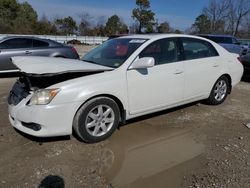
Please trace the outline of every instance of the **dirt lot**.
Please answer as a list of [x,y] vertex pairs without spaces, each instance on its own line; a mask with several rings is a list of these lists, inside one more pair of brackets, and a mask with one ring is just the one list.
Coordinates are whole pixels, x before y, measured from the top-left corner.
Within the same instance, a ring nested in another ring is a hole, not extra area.
[[206,188],[213,187],[246,188],[250,187],[250,129],[245,126],[250,120],[250,82],[241,82],[223,104],[219,106],[212,106],[196,103],[154,114],[130,121],[115,132],[113,136],[104,142],[96,144],[86,144],[79,141],[73,136],[67,137],[44,139],[38,139],[21,134],[12,128],[8,121],[7,103],[6,102],[8,93],[16,78],[1,78],[0,83],[0,187],[89,187],[93,188],[112,187],[143,187],[172,188],[183,187]]

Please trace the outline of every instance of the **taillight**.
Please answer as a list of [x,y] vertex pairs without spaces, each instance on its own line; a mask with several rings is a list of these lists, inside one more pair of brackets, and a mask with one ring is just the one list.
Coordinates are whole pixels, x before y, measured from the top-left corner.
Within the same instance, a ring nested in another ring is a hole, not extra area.
[[73,47],[71,48],[73,53],[77,55],[77,56],[79,60],[79,56],[77,50]]
[[73,47],[72,46],[72,51],[75,53],[77,53],[77,50]]

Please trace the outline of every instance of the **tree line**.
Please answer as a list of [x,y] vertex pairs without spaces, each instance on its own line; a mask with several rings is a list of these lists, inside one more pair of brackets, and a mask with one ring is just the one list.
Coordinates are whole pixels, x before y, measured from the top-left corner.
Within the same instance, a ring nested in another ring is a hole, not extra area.
[[250,0],[210,0],[208,5],[203,9],[201,14],[196,18],[195,22],[190,29],[190,33],[218,33],[229,34],[235,36],[246,37],[250,37]]
[[[121,17],[117,15],[113,15],[108,18],[102,16],[95,18],[88,13],[84,12],[77,15],[79,22],[76,21],[70,16],[62,18],[55,18],[51,20],[44,15],[39,19],[37,13],[28,2],[20,3],[16,0],[0,0],[0,33],[27,34],[58,35],[69,35],[106,36],[118,34],[137,33],[180,33],[184,32],[170,26],[169,22],[166,20],[160,23],[157,18],[155,13],[151,9],[150,0],[135,0],[135,7],[131,13],[134,23],[129,26],[125,24]],[[184,31],[185,33],[196,34],[201,33],[205,34],[209,33],[228,34],[243,37],[250,37],[250,0],[210,0],[207,6],[203,8],[200,15],[195,20],[191,27]]]

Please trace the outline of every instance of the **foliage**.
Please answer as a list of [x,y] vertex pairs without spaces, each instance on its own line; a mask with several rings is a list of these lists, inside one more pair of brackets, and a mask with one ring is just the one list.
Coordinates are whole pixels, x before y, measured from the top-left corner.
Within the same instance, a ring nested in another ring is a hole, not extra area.
[[[0,33],[31,34],[71,35],[72,34],[94,36],[92,35],[105,36],[117,34],[128,33],[128,27],[121,19],[118,15],[113,15],[107,19],[104,15],[97,18],[92,17],[89,13],[84,12],[78,15],[80,19],[79,24],[71,17],[59,18],[55,20],[51,20],[46,17],[46,14],[39,19],[37,13],[28,2],[21,3],[17,0],[0,0]],[[195,20],[193,25],[184,32],[188,33],[212,33],[229,34],[246,38],[250,37],[250,0],[209,0],[208,4],[203,9],[200,14]],[[130,33],[143,33],[141,32],[150,33],[154,32],[163,33],[168,33],[172,32],[177,33],[181,33],[181,31],[171,28],[168,22],[157,23],[155,19],[155,14],[151,9],[150,0],[136,0],[136,8],[133,9],[132,14],[132,18],[136,21],[130,25],[129,30]]]
[[33,9],[31,5],[26,2],[22,3],[19,3],[15,0],[1,0],[0,3],[0,32],[15,33],[20,33],[27,34],[32,33],[34,27],[37,21],[37,14],[35,10]]
[[128,28],[127,27],[121,20],[117,15],[112,15],[114,16],[111,16],[108,20],[106,24],[105,31],[106,35],[111,36],[109,35],[119,34],[126,33],[128,32]]
[[166,21],[162,23],[157,27],[158,34],[159,33],[170,33],[171,31],[170,24]]
[[208,17],[211,23],[210,26],[209,31],[212,33],[225,33],[237,36],[238,33],[240,29],[244,28],[244,19],[245,19],[249,16],[250,12],[250,1],[248,0],[210,0],[208,6],[206,6],[203,10],[203,14]]
[[38,21],[35,27],[35,33],[41,35],[50,35],[57,34],[57,30],[55,25],[49,21],[45,15],[40,19],[42,20]]
[[79,15],[79,16],[81,20],[78,28],[79,30],[79,34],[84,36],[85,35],[91,35],[92,33],[92,29],[90,28],[92,19],[94,18],[92,17],[91,17],[89,13],[85,13],[85,12]]
[[201,34],[205,34],[210,33],[211,23],[210,19],[204,14],[199,15],[196,19],[194,24],[193,25],[193,26],[197,33]]
[[150,10],[150,1],[148,0],[136,0],[136,2],[137,8],[133,9],[132,14],[132,18],[136,20],[139,24],[138,33],[142,33],[142,29],[146,29],[146,32],[151,32],[153,31],[153,27],[155,23],[155,18],[154,20],[155,13]]
[[60,19],[56,19],[55,24],[57,27],[57,28],[61,34],[68,35],[76,34],[75,33],[76,29],[77,31],[77,25],[76,23],[73,19],[73,18],[69,16],[69,17],[64,18]]
[[17,16],[15,20],[13,22],[13,27],[14,33],[18,33],[20,32],[24,34],[32,34],[35,26],[36,26],[37,20],[37,14],[35,10],[33,9],[31,5],[26,2],[23,2],[25,3],[19,5],[19,11],[17,12]]

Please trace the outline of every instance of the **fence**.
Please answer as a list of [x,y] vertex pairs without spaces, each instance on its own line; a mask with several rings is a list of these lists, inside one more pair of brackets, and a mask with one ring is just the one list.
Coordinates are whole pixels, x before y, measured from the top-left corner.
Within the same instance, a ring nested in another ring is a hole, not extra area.
[[107,40],[108,39],[107,37],[89,36],[65,36],[47,35],[24,35],[6,34],[0,34],[0,38],[8,36],[29,36],[41,38],[45,39],[49,39],[62,43],[67,43],[69,41],[73,40],[77,40],[81,42],[82,43],[91,45],[100,44]]

